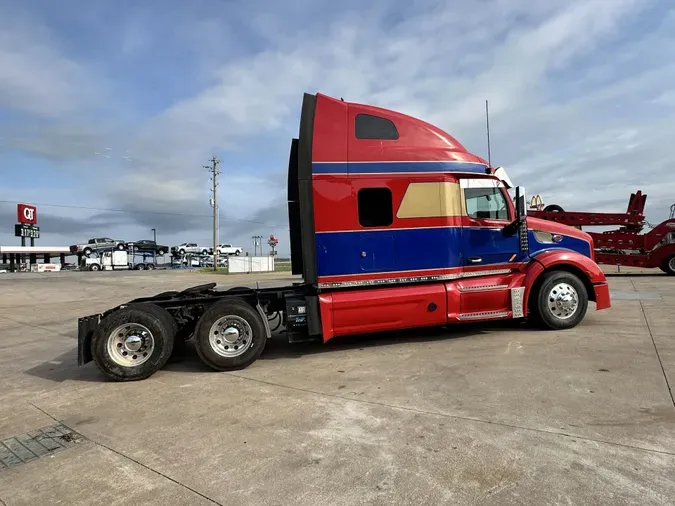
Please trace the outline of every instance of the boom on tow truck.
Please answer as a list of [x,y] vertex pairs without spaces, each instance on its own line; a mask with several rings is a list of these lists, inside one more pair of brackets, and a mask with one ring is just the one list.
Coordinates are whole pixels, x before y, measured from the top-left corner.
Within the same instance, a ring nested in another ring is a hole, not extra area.
[[[670,218],[654,226],[649,225],[644,214],[647,196],[640,189],[636,193],[632,193],[625,213],[588,212],[566,211],[558,204],[543,205],[540,196],[534,196],[531,205],[534,209],[529,211],[530,216],[578,227],[580,229],[585,226],[618,226],[619,228],[602,232],[588,232],[594,241],[596,261],[600,264],[648,268],[659,268],[668,275],[675,275],[675,203],[670,207]],[[644,226],[650,226],[651,230],[643,234]],[[534,202],[539,197],[538,204]]]
[[78,364],[93,360],[108,377],[120,381],[146,378],[165,365],[174,347],[193,336],[200,359],[215,371],[245,368],[258,358],[271,334],[268,318],[281,313],[289,341],[330,340],[336,336],[475,321],[528,318],[548,329],[566,329],[576,326],[585,316],[590,299],[601,310],[611,305],[605,276],[595,261],[591,236],[572,227],[526,216],[524,189],[515,187],[515,203],[508,191],[513,186],[503,168],[494,168],[483,159],[468,152],[455,138],[427,122],[387,109],[337,100],[322,94],[304,94],[298,138],[292,139],[288,167],[288,204],[293,274],[303,275],[301,283],[271,288],[218,290],[214,283],[137,299],[98,314],[78,319]]

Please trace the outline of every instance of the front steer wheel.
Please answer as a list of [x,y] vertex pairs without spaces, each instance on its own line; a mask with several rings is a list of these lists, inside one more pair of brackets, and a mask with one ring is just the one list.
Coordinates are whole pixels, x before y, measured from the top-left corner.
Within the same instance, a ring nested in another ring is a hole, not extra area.
[[562,271],[545,273],[539,288],[532,301],[533,322],[544,329],[561,330],[573,328],[582,321],[586,313],[588,305],[588,295],[585,285],[578,277],[571,273]]
[[223,371],[242,369],[254,362],[261,354],[265,346],[267,338],[264,325],[258,312],[250,305],[242,301],[225,299],[212,305],[200,318],[194,333],[196,350],[204,363],[214,370]]
[[137,303],[113,312],[102,320],[92,338],[91,345],[92,356],[97,366],[107,377],[116,381],[131,381],[144,379],[149,377],[164,366],[172,354],[175,336],[178,329],[174,318],[163,308],[151,303]]
[[675,275],[675,255],[671,255],[665,259],[664,260],[661,265],[660,268],[663,272],[669,275]]

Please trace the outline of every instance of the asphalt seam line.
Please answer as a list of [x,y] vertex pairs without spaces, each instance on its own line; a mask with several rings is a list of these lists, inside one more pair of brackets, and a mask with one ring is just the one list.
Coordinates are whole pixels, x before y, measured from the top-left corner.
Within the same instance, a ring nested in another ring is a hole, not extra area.
[[[127,455],[104,444],[85,436],[86,440],[90,441],[96,445],[106,449],[124,458],[129,460],[142,467],[176,484],[184,488],[218,506],[224,506],[223,504],[218,502],[202,493],[180,482],[161,472],[150,467]],[[51,418],[55,421],[69,428],[63,421],[59,420],[43,409],[32,403],[27,401],[27,403],[40,411],[47,416]]]
[[[640,306],[646,326],[658,360],[662,373],[666,386],[668,390],[673,407],[675,407],[675,398],[664,367],[663,363],[650,326],[642,301],[639,301]],[[628,276],[634,289],[637,293],[637,289],[634,283],[632,277]]]
[[64,337],[73,338],[73,335],[65,334],[60,332],[56,332],[49,328],[44,326],[32,324],[24,322],[16,321],[6,316],[0,316],[0,318],[20,326],[25,326],[31,328],[47,331],[54,334]]
[[582,440],[653,453],[675,456],[675,452],[653,449],[636,446],[572,434],[550,430],[522,426],[482,419],[431,411],[368,400],[351,398],[331,393],[321,392],[280,384],[239,375],[231,373],[223,373],[229,376],[263,384],[312,394],[320,396],[335,398],[348,401],[372,405],[411,412],[421,414],[461,420],[522,430]]
[[670,384],[658,349],[644,308],[642,301],[640,301],[640,305],[642,312],[655,352],[656,356],[658,360],[665,383],[668,390],[673,407],[675,407],[675,398]]

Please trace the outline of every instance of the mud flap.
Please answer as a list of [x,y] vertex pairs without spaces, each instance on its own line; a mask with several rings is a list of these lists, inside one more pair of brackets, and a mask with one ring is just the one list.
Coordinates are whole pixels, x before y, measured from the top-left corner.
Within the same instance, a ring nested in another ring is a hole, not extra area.
[[99,324],[102,316],[98,314],[79,318],[78,321],[78,366],[82,366],[91,361],[92,361],[91,349],[90,345],[92,336]]

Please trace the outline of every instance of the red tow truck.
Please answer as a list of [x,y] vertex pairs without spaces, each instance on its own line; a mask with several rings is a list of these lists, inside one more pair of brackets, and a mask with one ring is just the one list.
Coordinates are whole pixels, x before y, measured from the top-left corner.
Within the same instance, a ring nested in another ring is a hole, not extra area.
[[592,236],[573,227],[527,216],[525,190],[513,187],[506,171],[467,151],[453,136],[426,122],[392,110],[338,100],[322,94],[304,94],[298,138],[292,139],[288,167],[288,203],[292,272],[303,277],[301,282],[272,288],[234,288],[222,290],[212,283],[136,299],[98,314],[78,319],[78,365],[93,361],[110,378],[119,381],[145,379],[164,366],[174,348],[192,337],[202,362],[217,371],[245,368],[259,357],[271,335],[270,322],[281,316],[289,343],[314,340],[325,342],[335,337],[410,328],[445,326],[455,323],[528,318],[545,329],[569,329],[581,323],[591,300],[598,310],[610,307],[610,296],[605,276],[595,261]]
[[626,213],[571,212],[565,211],[560,205],[552,204],[544,207],[542,201],[535,198],[531,201],[532,210],[528,211],[529,216],[573,226],[580,229],[585,226],[619,226],[618,229],[601,232],[588,232],[594,242],[596,262],[600,264],[648,268],[659,268],[668,275],[675,275],[675,204],[671,207],[670,218],[655,226],[647,233],[642,233],[647,224],[644,213],[647,196],[639,190],[630,196]]

